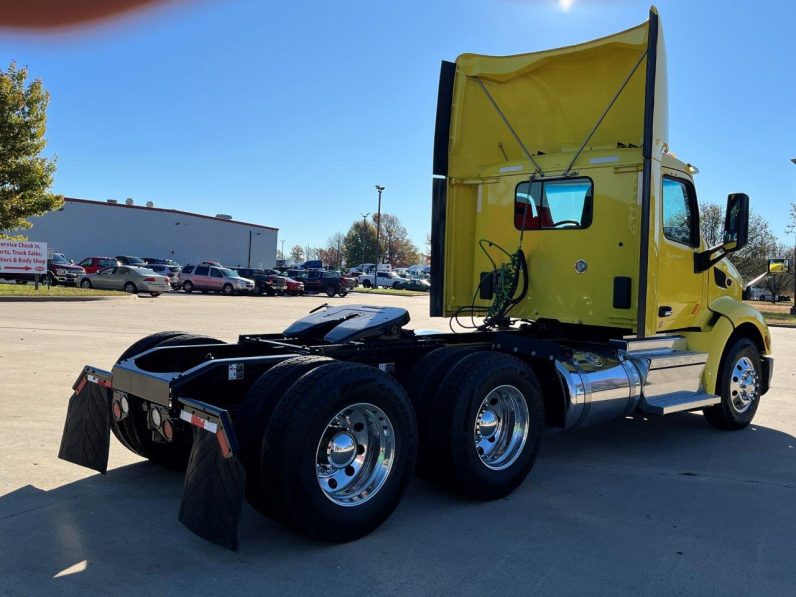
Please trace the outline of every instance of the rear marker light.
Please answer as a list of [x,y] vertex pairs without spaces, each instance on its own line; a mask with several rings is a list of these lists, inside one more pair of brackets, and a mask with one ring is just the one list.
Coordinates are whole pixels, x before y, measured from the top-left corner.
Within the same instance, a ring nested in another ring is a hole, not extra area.
[[233,455],[229,441],[223,429],[219,428],[218,424],[211,422],[188,412],[183,409],[180,413],[181,419],[195,426],[215,434],[224,458],[229,458]]
[[155,428],[160,428],[162,421],[162,416],[159,409],[153,408],[150,412],[150,416],[152,424]]
[[112,413],[115,421],[119,422],[122,418],[122,412],[121,405],[119,401],[113,401],[112,406]]
[[168,442],[172,441],[174,436],[174,432],[172,424],[169,419],[163,422],[161,431],[163,435]]

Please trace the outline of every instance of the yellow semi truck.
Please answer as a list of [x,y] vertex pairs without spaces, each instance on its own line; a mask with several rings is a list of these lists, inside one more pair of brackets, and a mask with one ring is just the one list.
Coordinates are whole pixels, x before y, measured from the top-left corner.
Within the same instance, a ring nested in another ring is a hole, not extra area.
[[105,473],[111,432],[129,449],[160,464],[187,469],[179,520],[201,536],[234,549],[243,497],[263,513],[326,541],[348,541],[374,530],[397,506],[413,473],[479,500],[505,497],[525,479],[537,457],[544,427],[567,429],[598,424],[639,412],[652,415],[701,410],[711,426],[730,431],[748,426],[772,377],[771,339],[761,315],[741,301],[742,280],[725,256],[743,247],[747,239],[749,197],[740,193],[729,195],[723,244],[708,248],[700,237],[694,168],[668,151],[666,53],[658,14],[653,8],[646,23],[623,32],[576,46],[506,57],[465,54],[441,68],[434,153],[431,314],[452,319],[452,333],[417,333],[408,328],[409,316],[405,309],[350,305],[320,308],[280,333],[243,334],[235,344],[178,332],[165,332],[144,338],[125,351],[109,371],[87,365],[73,386],[59,457]]

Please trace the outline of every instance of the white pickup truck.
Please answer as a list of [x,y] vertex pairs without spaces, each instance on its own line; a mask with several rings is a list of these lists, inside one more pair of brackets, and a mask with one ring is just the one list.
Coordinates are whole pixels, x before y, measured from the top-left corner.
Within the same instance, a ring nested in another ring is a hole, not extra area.
[[392,288],[403,282],[408,282],[408,279],[399,276],[393,272],[378,271],[377,274],[377,284],[374,280],[374,274],[362,274],[357,278],[360,285],[361,285],[365,288],[370,288],[375,286],[387,288]]

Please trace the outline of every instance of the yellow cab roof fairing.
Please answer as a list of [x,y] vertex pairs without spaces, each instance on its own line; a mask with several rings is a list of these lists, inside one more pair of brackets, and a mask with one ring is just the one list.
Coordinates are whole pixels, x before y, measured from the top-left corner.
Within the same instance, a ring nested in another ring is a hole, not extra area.
[[[527,150],[534,155],[577,151],[594,130],[585,150],[643,145],[648,50],[650,26],[648,22],[613,35],[574,46],[505,57],[464,54],[457,58],[454,85],[448,153],[448,176],[455,178],[476,178],[485,167],[503,162],[529,160],[498,111],[496,105]],[[652,139],[652,157],[660,158],[668,139],[668,109],[664,41],[659,29],[657,38]]]

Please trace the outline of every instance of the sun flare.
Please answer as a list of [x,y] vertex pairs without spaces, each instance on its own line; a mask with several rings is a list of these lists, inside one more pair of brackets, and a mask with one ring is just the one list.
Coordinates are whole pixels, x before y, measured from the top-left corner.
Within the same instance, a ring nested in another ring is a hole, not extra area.
[[562,11],[566,12],[570,11],[574,2],[574,0],[558,0],[559,7]]

